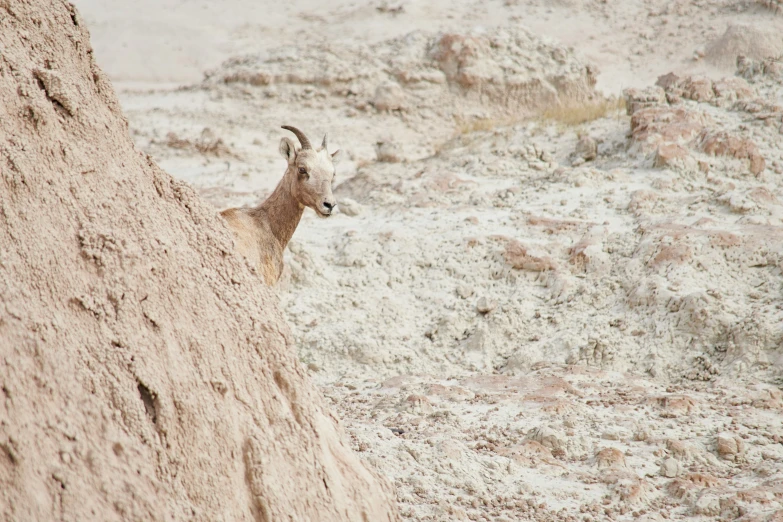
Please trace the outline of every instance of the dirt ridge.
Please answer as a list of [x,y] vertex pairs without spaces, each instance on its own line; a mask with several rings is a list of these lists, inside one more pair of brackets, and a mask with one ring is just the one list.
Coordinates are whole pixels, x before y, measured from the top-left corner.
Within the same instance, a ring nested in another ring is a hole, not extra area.
[[0,219],[0,519],[12,521],[45,520],[330,520],[397,520],[388,486],[353,455],[336,420],[297,362],[291,336],[273,294],[233,253],[229,235],[215,213],[187,184],[173,179],[133,145],[111,84],[94,61],[85,23],[70,3],[54,0],[13,0],[0,3]]

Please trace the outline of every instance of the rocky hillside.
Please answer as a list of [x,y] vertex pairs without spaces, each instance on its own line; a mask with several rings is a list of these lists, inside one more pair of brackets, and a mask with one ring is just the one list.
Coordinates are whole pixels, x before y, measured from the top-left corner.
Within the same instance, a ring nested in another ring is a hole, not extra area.
[[[291,123],[345,151],[334,182],[341,212],[325,221],[307,211],[286,255],[287,273],[279,294],[300,360],[343,421],[352,447],[366,463],[393,482],[402,518],[413,521],[500,521],[699,520],[779,521],[783,515],[783,346],[781,290],[783,259],[783,182],[780,2],[724,0],[673,2],[666,0],[481,1],[469,0],[330,2],[330,9],[316,9],[313,0],[293,0],[286,11],[254,19],[251,1],[229,0],[246,19],[228,37],[236,51],[213,45],[227,59],[221,67],[211,63],[206,80],[179,87],[130,85],[120,92],[135,143],[218,208],[258,202],[278,180],[284,169],[277,151],[281,125]],[[204,19],[206,11],[183,7],[178,13],[185,21]],[[199,43],[218,41],[216,23]],[[144,37],[143,12],[132,28]]]
[[388,488],[352,454],[335,419],[301,369],[276,297],[232,253],[231,240],[215,213],[189,186],[172,178],[133,145],[110,82],[95,63],[84,21],[69,3],[56,0],[13,0],[0,3],[0,294],[0,518],[7,521],[82,520],[395,520],[399,517]]

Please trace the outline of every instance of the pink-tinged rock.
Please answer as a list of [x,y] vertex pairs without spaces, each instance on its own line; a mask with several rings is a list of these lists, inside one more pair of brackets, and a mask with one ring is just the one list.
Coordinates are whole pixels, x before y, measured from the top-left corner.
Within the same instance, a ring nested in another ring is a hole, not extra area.
[[666,97],[664,89],[657,87],[650,87],[645,89],[628,88],[623,91],[626,102],[626,110],[628,115],[632,115],[636,112],[643,109],[658,106],[666,106]]
[[693,252],[690,246],[686,244],[664,245],[652,260],[651,265],[655,267],[663,265],[680,265],[686,263],[692,258]]
[[711,102],[715,96],[713,89],[713,84],[710,79],[703,77],[687,77],[678,83],[683,92],[683,97],[694,101],[703,102]]
[[748,139],[739,137],[724,131],[705,131],[700,138],[700,149],[706,153],[715,156],[722,156],[733,157],[739,159],[748,159],[750,163],[750,172],[755,175],[759,175],[766,167],[766,163],[755,143]]
[[755,187],[748,192],[748,197],[757,204],[764,205],[776,204],[780,202],[775,195],[771,191],[765,187]]
[[727,77],[713,83],[713,90],[719,104],[724,106],[736,101],[743,100],[752,99],[756,97],[756,91],[744,79],[737,77]]
[[711,121],[708,116],[700,112],[684,107],[657,106],[641,109],[634,112],[631,118],[631,129],[633,140],[640,144],[655,147],[662,143],[671,142],[681,142],[689,140],[699,135]]
[[654,166],[660,168],[675,168],[684,164],[685,162],[690,156],[689,150],[685,147],[676,143],[662,143],[657,149],[654,161]]
[[697,404],[695,400],[688,396],[684,395],[670,395],[668,396],[654,398],[653,400],[658,407],[668,413],[675,415],[688,415],[694,412],[696,409]]
[[654,207],[657,202],[661,199],[658,193],[650,190],[640,189],[631,193],[630,201],[628,205],[628,210],[636,214],[643,210],[648,210]]
[[725,460],[729,460],[733,461],[743,454],[745,448],[742,439],[731,433],[725,432],[719,434],[716,438],[716,448],[719,456]]
[[512,240],[507,243],[504,255],[505,260],[515,269],[519,269],[539,272],[553,270],[557,268],[556,262],[548,256],[537,256],[530,253],[527,247],[515,240]]
[[617,468],[626,468],[625,456],[623,452],[618,449],[609,447],[611,448],[604,448],[597,453],[595,458],[598,469]]

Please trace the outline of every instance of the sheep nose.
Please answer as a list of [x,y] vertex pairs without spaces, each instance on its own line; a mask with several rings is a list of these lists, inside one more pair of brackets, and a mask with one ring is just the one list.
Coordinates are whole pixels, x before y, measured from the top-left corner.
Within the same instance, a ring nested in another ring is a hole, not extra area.
[[327,209],[331,211],[335,206],[335,203],[327,201],[323,201],[323,206]]

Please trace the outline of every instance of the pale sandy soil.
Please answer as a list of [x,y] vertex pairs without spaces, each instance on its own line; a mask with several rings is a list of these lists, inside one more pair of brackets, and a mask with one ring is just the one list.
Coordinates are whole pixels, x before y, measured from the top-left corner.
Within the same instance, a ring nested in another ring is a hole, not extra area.
[[[337,411],[359,454],[395,484],[403,515],[410,520],[495,520],[768,519],[783,509],[782,266],[783,76],[748,74],[748,82],[672,86],[650,110],[629,115],[615,107],[593,122],[575,125],[535,117],[536,104],[507,111],[509,101],[486,96],[470,100],[439,79],[402,84],[391,107],[381,107],[378,88],[403,76],[431,73],[415,50],[442,31],[501,43],[492,64],[551,82],[562,70],[594,72],[598,92],[619,96],[625,88],[649,88],[663,74],[733,77],[735,69],[713,50],[745,46],[743,38],[715,45],[731,23],[749,24],[739,34],[756,34],[749,51],[783,53],[783,16],[759,1],[637,2],[566,1],[322,3],[299,1],[282,6],[250,1],[107,3],[76,1],[91,27],[96,56],[117,85],[136,143],[170,173],[192,184],[217,207],[255,203],[274,186],[284,169],[277,152],[281,124],[295,124],[315,137],[329,131],[331,144],[346,151],[335,188],[344,213],[323,221],[308,210],[292,242],[280,299],[297,339],[300,359]],[[596,155],[582,162],[573,152],[583,136]],[[378,142],[399,158],[399,162],[377,162]],[[524,41],[512,54],[508,41]],[[427,35],[403,38],[416,29]]]

